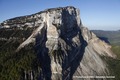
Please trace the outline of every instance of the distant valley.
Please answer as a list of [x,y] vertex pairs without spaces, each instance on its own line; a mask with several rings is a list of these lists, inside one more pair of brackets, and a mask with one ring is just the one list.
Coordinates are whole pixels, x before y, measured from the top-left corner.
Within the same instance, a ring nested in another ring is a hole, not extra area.
[[106,41],[106,42],[111,44],[112,45],[120,45],[120,30],[115,31],[111,31],[97,30],[90,30],[93,32],[101,39]]

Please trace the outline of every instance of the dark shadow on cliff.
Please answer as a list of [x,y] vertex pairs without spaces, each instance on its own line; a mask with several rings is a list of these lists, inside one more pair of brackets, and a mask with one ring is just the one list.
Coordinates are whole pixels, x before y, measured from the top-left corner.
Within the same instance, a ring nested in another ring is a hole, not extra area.
[[50,57],[48,51],[49,53],[48,48],[46,48],[45,44],[47,40],[46,35],[46,31],[44,28],[42,31],[41,29],[41,34],[43,35],[38,34],[36,37],[35,52],[36,50],[37,56],[37,57],[39,60],[40,65],[41,69],[40,74],[38,80],[51,80],[51,65],[50,67],[51,62]]
[[107,37],[97,37],[100,39],[104,41],[109,44],[110,44],[110,43]]
[[[61,33],[61,36],[60,36],[70,48],[71,49],[65,50],[67,51],[67,55],[65,55],[62,63],[62,70],[63,68],[62,73],[62,80],[72,80],[73,76],[77,69],[80,65],[80,63],[84,55],[85,51],[85,47],[87,46],[87,42],[83,39],[83,37],[81,33],[80,27],[78,27],[76,19],[75,22],[76,24],[71,25],[76,27],[73,27],[69,28],[69,23],[65,22],[67,23],[63,22],[64,25],[61,27],[66,27],[66,31],[63,32],[62,30],[63,33]],[[80,45],[78,45],[71,40],[76,36],[79,35]],[[63,11],[64,12],[63,14],[64,16],[62,17],[63,21],[67,21],[65,17],[65,16],[72,17],[74,16],[70,14],[66,11],[67,12]],[[77,13],[72,13],[75,14]]]
[[75,30],[76,34],[74,34],[74,35],[69,38],[66,39],[68,40],[64,39],[68,46],[69,45],[71,48],[71,50],[67,50],[67,55],[65,55],[62,63],[62,70],[63,68],[62,72],[62,76],[63,74],[62,79],[65,80],[72,80],[74,74],[77,69],[80,65],[80,63],[84,55],[85,49],[85,48],[87,45],[87,43],[83,38],[81,34],[82,33],[79,33],[79,37],[81,44],[80,46],[76,46],[78,45],[74,46],[71,44],[73,44],[72,41],[72,37],[73,37],[78,34],[76,33],[81,31],[78,31],[80,30],[76,31]]

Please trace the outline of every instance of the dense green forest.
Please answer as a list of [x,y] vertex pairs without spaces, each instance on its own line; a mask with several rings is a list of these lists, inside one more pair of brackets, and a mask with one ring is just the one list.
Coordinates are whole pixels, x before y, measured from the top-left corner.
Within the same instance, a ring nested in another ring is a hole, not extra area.
[[39,74],[41,69],[40,70],[40,66],[36,53],[35,55],[33,44],[32,44],[28,47],[26,47],[18,52],[15,52],[18,46],[27,38],[28,38],[33,30],[34,29],[27,29],[23,30],[17,29],[19,30],[13,29],[0,29],[0,34],[1,32],[0,36],[1,38],[5,38],[0,40],[0,80],[24,80],[25,74],[27,75],[28,78],[27,79],[29,78],[28,76],[30,76],[30,72],[31,73],[36,77],[36,80]]

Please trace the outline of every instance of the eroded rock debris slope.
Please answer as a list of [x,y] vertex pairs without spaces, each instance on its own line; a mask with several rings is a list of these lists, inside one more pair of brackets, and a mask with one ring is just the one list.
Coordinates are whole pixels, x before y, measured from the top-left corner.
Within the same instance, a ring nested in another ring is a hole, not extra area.
[[[87,79],[81,78],[78,77],[83,76],[104,76],[109,74],[109,69],[108,71],[107,64],[102,60],[102,56],[106,56],[115,58],[115,54],[114,56],[111,50],[110,51],[111,46],[97,38],[95,34],[87,29],[88,28],[84,27],[80,18],[80,10],[71,6],[66,7],[52,8],[35,14],[26,16],[18,17],[4,21],[5,22],[1,23],[1,28],[9,29],[16,28],[17,28],[22,30],[26,28],[34,28],[30,36],[25,39],[16,49],[16,53],[22,50],[23,48],[28,47],[32,44],[33,47],[35,52],[38,56],[40,64],[41,70],[37,79],[44,80],[92,80],[88,78]],[[32,75],[31,79],[34,79],[34,75]],[[26,53],[25,51],[24,54]]]

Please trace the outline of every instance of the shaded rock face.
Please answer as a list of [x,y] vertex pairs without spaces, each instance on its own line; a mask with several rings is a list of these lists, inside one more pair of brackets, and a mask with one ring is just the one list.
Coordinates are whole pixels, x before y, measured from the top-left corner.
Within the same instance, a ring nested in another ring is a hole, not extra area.
[[[22,43],[19,46],[16,50],[16,52],[18,52],[23,48],[28,46],[32,43],[36,53],[39,59],[41,66],[41,72],[39,76],[39,80],[92,80],[90,79],[84,79],[78,78],[81,76],[101,76],[108,75],[109,71],[106,66],[108,65],[102,60],[101,56],[104,56],[115,57],[112,53],[109,45],[97,38],[95,34],[91,32],[86,28],[82,25],[79,14],[80,14],[78,9],[70,6],[67,7],[57,8],[47,10],[30,16],[20,17],[6,21],[2,24],[2,26],[8,28],[9,25],[10,29],[14,25],[16,25],[19,29],[19,26],[24,26],[21,28],[24,28],[27,24],[27,27],[35,27],[35,29],[31,35]],[[24,19],[22,23],[21,18]],[[10,24],[10,22],[12,22],[15,24]],[[34,78],[34,77],[35,76],[31,77]]]

